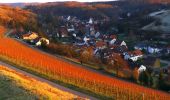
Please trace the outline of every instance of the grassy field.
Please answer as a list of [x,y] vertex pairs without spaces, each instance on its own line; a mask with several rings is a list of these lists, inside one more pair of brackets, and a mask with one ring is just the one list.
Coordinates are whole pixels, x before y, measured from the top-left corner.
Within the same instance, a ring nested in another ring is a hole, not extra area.
[[34,94],[20,86],[19,87],[16,83],[16,81],[15,81],[10,77],[3,75],[2,71],[1,73],[0,71],[0,100],[37,100],[38,98],[38,96]]

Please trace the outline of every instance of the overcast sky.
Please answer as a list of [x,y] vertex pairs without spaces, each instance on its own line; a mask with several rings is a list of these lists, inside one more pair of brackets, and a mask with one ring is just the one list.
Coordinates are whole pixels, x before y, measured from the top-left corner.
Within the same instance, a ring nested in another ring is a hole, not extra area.
[[61,1],[73,1],[86,2],[99,1],[116,1],[114,0],[0,0],[0,3],[10,3],[23,2],[28,2],[26,3],[31,2],[48,2]]

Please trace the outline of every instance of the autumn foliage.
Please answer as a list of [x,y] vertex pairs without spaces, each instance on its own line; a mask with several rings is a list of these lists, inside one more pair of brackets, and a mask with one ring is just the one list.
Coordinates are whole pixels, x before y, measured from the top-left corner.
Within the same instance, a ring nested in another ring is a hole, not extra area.
[[1,38],[0,41],[0,57],[16,64],[22,66],[22,67],[42,74],[47,76],[51,79],[59,80],[60,81],[73,85],[82,89],[88,90],[97,94],[98,94],[114,98],[116,98],[116,100],[168,100],[170,99],[170,95],[166,93],[159,91],[147,88],[131,83],[113,78],[109,77],[84,69],[83,68],[73,64],[64,61],[47,54],[41,52],[28,47],[12,39],[8,38]]
[[2,26],[0,26],[0,38],[3,38],[4,37],[4,33],[6,29]]
[[21,9],[22,8],[17,7],[15,8],[7,6],[0,5],[0,24],[8,27],[17,28],[22,26],[22,27],[26,28],[30,28],[35,29],[37,26],[36,14],[33,13],[29,11]]

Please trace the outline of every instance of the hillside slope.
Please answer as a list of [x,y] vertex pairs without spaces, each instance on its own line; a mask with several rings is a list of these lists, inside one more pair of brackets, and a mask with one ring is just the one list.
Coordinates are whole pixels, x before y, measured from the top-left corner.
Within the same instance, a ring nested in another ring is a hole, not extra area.
[[[71,99],[80,99],[80,97],[69,92],[62,90],[51,85],[45,82],[43,82],[32,77],[26,75],[20,72],[18,72],[5,66],[0,65],[0,82],[4,84],[0,84],[0,86],[2,86],[0,90],[0,93],[5,95],[0,97],[1,100],[5,98],[8,99],[13,98],[13,100],[39,100],[37,99],[44,100],[51,100],[66,99],[64,100]],[[7,88],[5,85],[9,85],[11,86]],[[85,98],[81,98],[82,100],[86,100]],[[18,94],[16,93],[20,93],[20,95]],[[6,89],[8,90],[5,90]],[[2,91],[3,90],[5,91]],[[10,91],[11,90],[13,91]]]
[[[80,18],[85,19],[92,17],[97,19],[101,19],[101,18],[117,16],[116,12],[121,11],[120,10],[120,9],[113,5],[108,3],[90,3],[74,2],[54,2],[50,3],[45,3],[33,6],[27,6],[26,9],[30,9],[34,12],[38,14],[43,14],[63,16],[63,15],[67,16],[71,15],[72,16],[76,16]],[[115,12],[113,12],[114,10]]]
[[157,15],[152,16],[155,18],[157,18],[155,19],[157,20],[152,23],[148,25],[143,27],[142,29],[145,30],[150,30],[162,33],[170,33],[170,10],[166,10],[168,11],[165,11],[162,13],[161,14],[156,14],[156,12],[154,13]]
[[75,88],[79,88],[82,90],[86,90],[91,92],[89,93],[94,93],[98,95],[102,95],[106,97],[113,98],[119,100],[138,100],[142,99],[149,100],[155,100],[155,98],[157,98],[156,100],[168,100],[170,99],[170,95],[167,93],[143,87],[135,84],[120,80],[116,78],[113,78],[93,72],[78,66],[54,57],[55,56],[48,55],[44,53],[34,49],[30,48],[15,40],[8,38],[4,38],[0,39],[0,58],[10,62],[19,66],[20,66],[20,68],[29,70],[33,72],[35,72],[49,78],[49,79],[54,80],[68,84]]
[[146,3],[159,4],[165,4],[170,3],[170,1],[168,0],[125,0],[128,1],[135,3]]
[[25,10],[22,9],[17,7],[15,8],[9,7],[11,6],[6,6],[0,5],[0,24],[11,28],[21,27],[21,26],[25,28],[36,28],[37,23],[36,16],[36,15],[29,11]]

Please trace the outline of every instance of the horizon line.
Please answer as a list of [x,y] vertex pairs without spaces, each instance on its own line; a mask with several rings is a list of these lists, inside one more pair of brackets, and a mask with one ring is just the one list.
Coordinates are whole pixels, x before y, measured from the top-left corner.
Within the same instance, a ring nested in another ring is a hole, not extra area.
[[96,1],[98,0],[92,1],[86,1],[72,0],[65,0],[59,1],[61,0],[57,1],[58,0],[54,1],[50,1],[42,2],[34,1],[30,2],[32,1],[28,2],[23,2],[25,1],[21,2],[0,2],[2,4],[8,4],[12,3],[10,4],[15,3],[46,3],[59,2],[107,2],[116,1],[120,1],[118,0],[100,0]]

